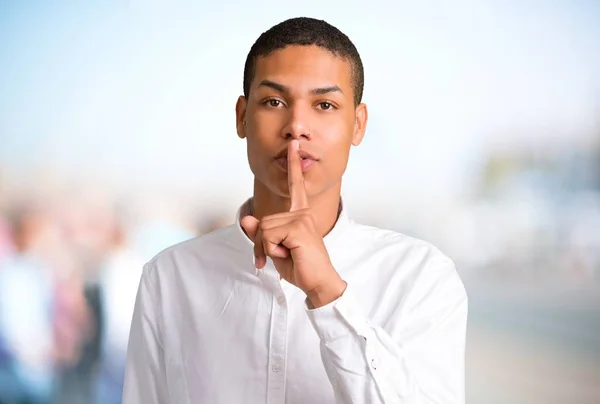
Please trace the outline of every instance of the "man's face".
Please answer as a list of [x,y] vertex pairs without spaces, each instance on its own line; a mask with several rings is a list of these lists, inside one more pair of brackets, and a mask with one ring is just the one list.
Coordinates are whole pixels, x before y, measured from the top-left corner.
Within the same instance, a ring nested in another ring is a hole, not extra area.
[[364,104],[355,107],[350,63],[321,48],[314,46],[288,46],[269,55],[258,59],[248,99],[241,96],[236,107],[238,136],[246,138],[249,164],[255,178],[273,193],[285,197],[289,196],[287,177],[287,160],[285,156],[287,145],[293,139],[299,139],[305,182],[308,196],[314,196],[341,183],[342,176],[346,169],[351,145],[359,145],[363,137],[367,119],[367,112]]

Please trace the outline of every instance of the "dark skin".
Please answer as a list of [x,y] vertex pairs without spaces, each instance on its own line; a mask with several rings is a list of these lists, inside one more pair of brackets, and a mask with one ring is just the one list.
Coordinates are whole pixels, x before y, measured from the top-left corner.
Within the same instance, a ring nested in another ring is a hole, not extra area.
[[256,267],[262,269],[266,263],[266,256],[271,257],[280,276],[306,293],[309,303],[314,309],[330,303],[343,295],[346,284],[332,265],[322,238],[329,233],[337,221],[343,175],[346,169],[351,147],[359,145],[364,137],[368,116],[366,104],[355,105],[350,62],[316,46],[289,46],[257,60],[255,72],[248,98],[239,97],[236,107],[237,134],[246,139],[249,164],[254,176],[253,215],[242,218],[241,225],[255,245]]

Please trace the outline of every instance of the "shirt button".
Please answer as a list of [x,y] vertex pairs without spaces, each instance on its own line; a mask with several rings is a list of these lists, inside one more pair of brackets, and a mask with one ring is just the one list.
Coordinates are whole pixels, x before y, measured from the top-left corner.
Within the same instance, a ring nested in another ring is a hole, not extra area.
[[277,296],[277,300],[278,304],[282,305],[285,304],[285,297],[283,295],[278,297]]
[[272,365],[272,368],[273,372],[277,372],[276,373],[280,371],[281,369],[280,365],[276,363]]
[[377,364],[375,359],[372,359],[371,362],[371,366],[375,371],[377,368]]

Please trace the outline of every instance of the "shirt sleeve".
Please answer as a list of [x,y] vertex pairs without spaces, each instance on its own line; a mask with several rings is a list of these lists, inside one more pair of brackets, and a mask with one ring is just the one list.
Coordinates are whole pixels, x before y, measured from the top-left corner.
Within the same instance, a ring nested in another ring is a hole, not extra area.
[[412,287],[395,292],[399,295],[385,301],[393,301],[400,308],[394,311],[397,315],[387,321],[384,328],[374,324],[362,312],[356,286],[349,284],[341,297],[328,305],[312,310],[307,307],[307,313],[320,339],[321,357],[334,390],[337,403],[465,404],[464,374],[466,329],[468,305],[466,292],[452,262],[448,259],[432,268],[424,267],[424,276],[418,277]]
[[122,404],[167,404],[171,402],[169,398],[165,370],[165,363],[159,324],[160,316],[157,307],[157,291],[153,282],[151,269],[146,264],[139,284],[129,337]]

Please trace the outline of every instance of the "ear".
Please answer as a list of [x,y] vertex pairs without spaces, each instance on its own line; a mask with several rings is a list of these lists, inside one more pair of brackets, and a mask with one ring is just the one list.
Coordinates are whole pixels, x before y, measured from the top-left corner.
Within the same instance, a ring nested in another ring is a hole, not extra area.
[[355,114],[356,118],[354,127],[354,131],[352,141],[352,145],[357,146],[361,143],[364,137],[366,129],[368,118],[368,110],[366,104],[362,103],[356,107]]
[[243,140],[246,136],[246,113],[247,101],[244,96],[239,96],[236,105],[236,127],[238,136]]

